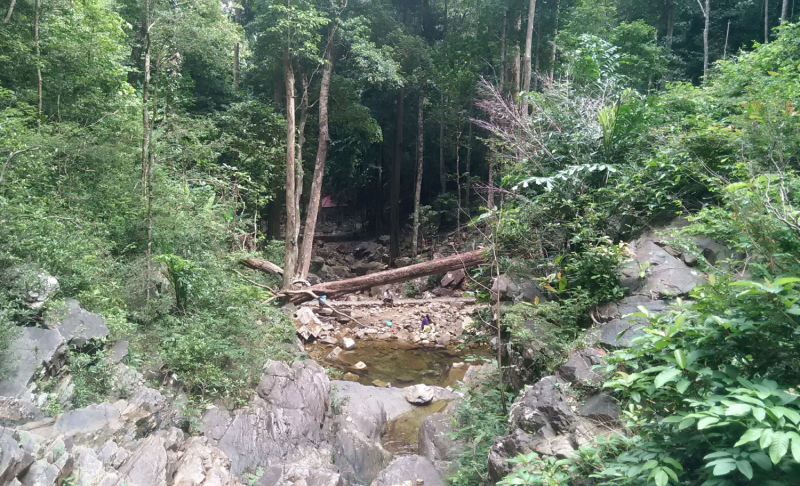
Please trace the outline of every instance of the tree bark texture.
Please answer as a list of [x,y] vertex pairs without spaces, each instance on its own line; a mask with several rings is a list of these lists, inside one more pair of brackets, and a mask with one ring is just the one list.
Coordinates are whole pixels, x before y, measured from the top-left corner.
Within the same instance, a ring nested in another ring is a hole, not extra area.
[[[486,263],[488,260],[483,250],[477,250],[470,252],[464,253],[404,267],[339,281],[321,283],[305,289],[319,296],[325,295],[331,299],[351,293],[369,289],[373,287],[409,281],[421,277],[467,268]],[[289,294],[289,301],[296,304],[312,300],[311,295],[298,291],[294,291]]]
[[399,256],[400,238],[400,209],[399,205],[400,195],[400,179],[402,166],[403,152],[403,115],[404,89],[402,86],[398,91],[396,101],[395,142],[391,185],[390,198],[390,257],[392,261]]
[[540,52],[541,30],[541,15],[536,20],[536,46],[535,57],[534,72],[536,76],[533,80],[533,89],[536,90],[539,88],[539,81],[540,77],[538,73],[540,68]]
[[251,269],[260,271],[268,273],[272,273],[277,274],[283,276],[284,273],[282,268],[268,261],[263,259],[253,258],[248,258],[241,261],[241,264]]
[[301,225],[301,203],[303,188],[304,171],[302,154],[305,142],[305,127],[307,122],[309,110],[308,97],[308,81],[304,74],[301,81],[302,91],[300,113],[300,118],[298,124],[298,143],[295,158],[295,209],[295,221],[294,225],[295,233],[295,241],[299,244],[299,233]]
[[39,26],[40,4],[39,0],[34,0],[34,27],[33,31],[34,37],[34,43],[36,60],[37,80],[37,94],[38,100],[37,104],[38,124],[41,125],[42,107],[42,84],[41,63],[40,54],[39,31]]
[[423,170],[423,148],[424,120],[423,116],[424,106],[424,82],[421,82],[419,88],[417,123],[416,160],[416,174],[414,204],[414,209],[412,239],[412,257],[416,259],[418,247],[420,202]]
[[506,54],[505,50],[507,17],[507,13],[504,9],[501,29],[500,52],[500,71],[499,90],[503,93],[504,88],[506,73]]
[[765,44],[769,43],[769,0],[764,0],[764,42]]
[[149,122],[148,105],[150,74],[150,36],[149,27],[150,23],[149,8],[149,0],[144,0],[144,14],[143,18],[144,28],[145,55],[143,89],[142,94],[143,98],[142,121],[143,130],[141,162],[142,168],[142,194],[146,195],[147,191],[148,157]]
[[673,39],[675,19],[675,5],[674,0],[667,0],[668,8],[668,17],[667,21],[666,38],[666,43],[667,49],[671,51]]
[[285,238],[284,277],[283,288],[291,290],[297,262],[297,242],[295,236],[296,211],[295,182],[295,167],[296,163],[295,154],[296,145],[295,126],[295,79],[292,61],[288,47],[284,47],[284,72],[286,96],[286,183],[286,215]]
[[470,106],[468,112],[468,125],[467,150],[465,162],[465,174],[466,178],[464,202],[464,209],[469,216],[469,209],[471,186],[471,182],[470,180],[471,176],[470,172],[471,168],[472,146],[474,140],[472,119],[473,113],[474,101],[470,98]]
[[707,81],[708,68],[709,56],[709,47],[708,40],[710,25],[710,0],[705,0],[705,8],[703,9],[704,19],[703,43],[704,49],[704,57],[703,72],[704,74],[703,85],[705,85]]
[[533,29],[535,16],[536,0],[529,0],[529,8],[526,34],[524,58],[524,64],[523,91],[530,91],[530,87],[532,71],[532,49]]
[[323,67],[318,104],[319,104],[319,127],[318,144],[313,177],[309,196],[309,200],[303,237],[298,276],[302,279],[306,278],[309,270],[316,224],[318,216],[326,160],[330,139],[329,135],[328,108],[330,82],[333,66],[333,44],[329,42],[326,62]]
[[446,190],[447,175],[446,172],[444,151],[445,139],[444,106],[444,91],[442,90],[440,94],[440,106],[441,112],[440,112],[439,135],[439,168],[440,190],[440,194],[444,194]]
[[556,0],[556,13],[555,28],[551,45],[550,69],[549,76],[549,83],[553,84],[552,83],[554,79],[554,74],[557,48],[556,43],[556,39],[558,34],[560,11],[560,4],[559,0]]
[[6,16],[4,20],[4,24],[8,24],[12,16],[16,1],[17,0],[11,0]]
[[[782,8],[780,22],[783,23],[787,21],[788,20],[789,10],[789,0],[783,0],[782,4]],[[12,5],[13,7],[13,3],[12,1]]]

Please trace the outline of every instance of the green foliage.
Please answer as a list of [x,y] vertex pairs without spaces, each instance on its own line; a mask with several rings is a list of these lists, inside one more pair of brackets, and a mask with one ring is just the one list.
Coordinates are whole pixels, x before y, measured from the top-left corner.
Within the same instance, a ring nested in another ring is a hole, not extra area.
[[566,267],[566,272],[570,279],[570,283],[588,291],[593,298],[599,303],[603,303],[617,300],[623,296],[624,292],[619,283],[621,275],[620,269],[625,251],[623,244],[614,245],[609,238],[605,237],[597,240],[596,244],[584,246],[584,250],[571,257]]
[[74,388],[74,394],[72,400],[73,407],[78,408],[85,407],[93,403],[105,401],[111,397],[116,388],[116,368],[109,358],[110,351],[97,348],[82,350],[70,348],[67,357],[70,372],[72,376]]
[[[500,389],[489,386],[489,383],[497,383],[487,376],[483,386],[469,390],[458,406],[455,421],[454,431],[450,435],[450,439],[464,441],[466,445],[457,459],[457,472],[449,477],[449,482],[454,486],[476,486],[485,482],[488,478],[486,457],[494,438],[505,433],[507,425],[507,418],[503,411]],[[510,408],[514,396],[506,392],[506,409]]]

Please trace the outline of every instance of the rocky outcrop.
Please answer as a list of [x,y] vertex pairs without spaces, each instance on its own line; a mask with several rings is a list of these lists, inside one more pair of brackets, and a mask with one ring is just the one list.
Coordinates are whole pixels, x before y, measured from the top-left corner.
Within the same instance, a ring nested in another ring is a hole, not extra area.
[[601,364],[605,351],[588,348],[583,350],[571,353],[565,364],[559,367],[557,371],[557,376],[562,380],[577,385],[586,387],[591,386],[601,386],[603,379],[603,375],[593,367]]
[[423,457],[416,455],[410,455],[397,458],[385,469],[381,471],[377,478],[371,482],[370,486],[392,486],[396,485],[413,486],[446,486],[447,483],[441,478],[440,474],[431,461]]
[[28,307],[35,310],[41,309],[44,305],[53,295],[57,293],[60,287],[58,280],[54,277],[35,265],[25,264],[9,267],[1,276],[0,281],[4,282],[12,296],[20,299]]
[[63,358],[66,348],[66,342],[63,336],[56,330],[28,327],[17,329],[17,336],[10,346],[7,360],[10,365],[5,379],[0,380],[0,396],[18,398],[33,403],[33,389],[32,384],[39,372],[50,370],[56,371],[63,363]]
[[87,311],[81,307],[79,303],[73,299],[66,299],[67,315],[56,324],[56,328],[67,343],[80,347],[88,341],[94,339],[101,339],[106,338],[109,334],[109,330],[101,316]]

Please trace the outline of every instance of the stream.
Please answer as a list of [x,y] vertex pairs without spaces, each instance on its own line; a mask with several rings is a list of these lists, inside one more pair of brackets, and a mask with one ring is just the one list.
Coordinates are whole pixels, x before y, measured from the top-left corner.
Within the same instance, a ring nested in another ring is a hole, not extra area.
[[[440,387],[456,386],[464,377],[470,363],[478,364],[483,361],[479,358],[491,359],[491,350],[484,348],[459,350],[454,348],[422,347],[397,340],[385,341],[359,341],[355,349],[342,352],[337,360],[331,361],[324,359],[335,346],[319,344],[308,344],[305,350],[316,360],[322,364],[346,373],[358,374],[358,382],[364,385],[373,386],[386,383],[394,387],[404,387],[420,383]],[[442,399],[425,406],[419,406],[391,421],[382,437],[382,443],[385,449],[397,456],[417,454],[418,446],[418,432],[422,423],[428,416],[445,408],[448,403]],[[352,367],[360,361],[368,366],[362,370],[357,370]]]

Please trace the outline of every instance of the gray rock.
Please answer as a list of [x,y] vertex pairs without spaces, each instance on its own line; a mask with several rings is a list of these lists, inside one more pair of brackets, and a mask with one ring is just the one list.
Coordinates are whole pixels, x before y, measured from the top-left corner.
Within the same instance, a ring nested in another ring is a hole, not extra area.
[[230,473],[230,461],[221,450],[209,444],[208,438],[202,437],[192,437],[184,446],[174,467],[175,471],[172,480],[172,486],[228,486],[240,483]]
[[44,416],[43,412],[37,407],[31,403],[18,398],[6,397],[0,396],[0,424],[17,425],[32,421],[39,420]]
[[[668,252],[658,244],[660,239],[651,234],[647,234],[632,243],[630,247],[634,257],[623,266],[623,285],[627,286],[632,294],[645,295],[653,298],[676,297],[685,295],[695,287],[704,283],[702,273],[689,267],[685,263]],[[640,269],[644,272],[644,279],[640,275]]]
[[122,361],[128,354],[129,342],[125,340],[120,340],[115,343],[111,350],[110,359],[112,363],[118,363]]
[[55,427],[59,434],[66,436],[71,436],[83,434],[90,434],[104,429],[113,431],[118,430],[124,425],[119,409],[115,405],[106,402],[96,405],[91,405],[87,407],[66,412],[58,417],[56,421]]
[[488,472],[492,483],[496,483],[509,474],[514,470],[515,465],[506,461],[515,457],[533,452],[533,438],[521,430],[516,429],[508,435],[496,438],[489,451],[488,456]]
[[440,471],[455,472],[455,466],[453,462],[462,452],[465,446],[463,442],[451,439],[450,435],[453,431],[453,415],[455,411],[454,401],[442,412],[437,412],[427,417],[420,427],[418,434],[418,454],[432,461]]
[[0,280],[4,282],[14,296],[18,297],[31,309],[39,309],[59,290],[60,286],[58,280],[54,277],[35,265],[25,264],[21,264],[12,267],[5,271]]
[[141,440],[137,447],[121,466],[117,473],[118,479],[114,486],[167,486],[167,452],[164,446],[165,441],[162,437],[151,436]]
[[325,359],[329,361],[336,361],[338,360],[340,355],[343,351],[340,347],[336,346],[331,352],[326,355]]
[[529,303],[536,303],[538,298],[538,303],[543,303],[548,301],[547,295],[538,284],[532,281],[526,280],[518,283],[517,286],[517,290],[514,295],[514,303],[526,302]]
[[[236,411],[231,418],[230,424],[223,426],[224,415],[216,414],[214,423],[205,425],[204,429],[216,432],[205,436],[213,440],[215,436],[221,436],[215,445],[227,455],[231,462],[231,472],[236,476],[246,471],[281,463],[305,461],[310,465],[322,464],[327,452],[323,427],[326,415],[330,408],[330,384],[324,369],[311,360],[294,362],[291,367],[284,363],[272,361],[267,363],[263,377],[256,389],[257,394],[249,408]],[[214,430],[224,427],[224,432]]]
[[453,271],[449,272],[441,279],[440,283],[441,287],[449,288],[454,289],[459,287],[466,277],[466,273],[464,269],[458,269]]
[[0,484],[8,484],[33,463],[34,455],[23,450],[14,436],[14,430],[9,428],[0,427]]
[[93,339],[102,339],[108,337],[109,331],[104,320],[101,316],[87,311],[80,307],[79,303],[73,299],[66,299],[66,303],[68,308],[68,314],[56,326],[57,329],[68,343],[80,346]]
[[496,366],[490,363],[479,365],[471,365],[468,367],[463,379],[463,383],[468,386],[476,386],[481,382],[489,378],[492,372],[496,371]]
[[77,446],[74,452],[75,459],[73,477],[74,477],[76,486],[95,486],[107,474],[103,462],[99,460],[97,456],[93,450],[82,446]]
[[397,268],[409,266],[412,262],[412,259],[409,257],[402,257],[400,258],[396,258],[394,261],[395,265]]
[[501,275],[494,280],[491,290],[491,292],[495,294],[499,293],[500,300],[505,301],[513,301],[515,296],[519,290],[517,285],[506,275]]
[[518,428],[532,435],[538,434],[545,437],[551,437],[568,432],[571,424],[576,418],[570,409],[565,396],[560,390],[561,383],[555,376],[547,376],[532,386],[527,386],[524,391],[513,403],[509,415],[510,429]]
[[435,392],[433,388],[427,385],[421,384],[416,385],[405,388],[405,397],[408,402],[415,405],[424,405],[431,402],[435,396]]
[[587,398],[584,403],[579,412],[580,416],[588,418],[596,422],[606,424],[615,424],[619,422],[620,412],[618,402],[612,397],[604,393],[596,393]]
[[271,486],[282,485],[283,471],[283,466],[272,466],[267,468],[255,484],[254,486]]
[[557,371],[558,377],[567,382],[585,386],[600,385],[604,377],[598,372],[593,370],[592,367],[601,363],[604,352],[594,349],[588,348],[581,351],[570,354],[567,363],[559,367]]
[[21,482],[24,486],[53,486],[57,484],[61,484],[72,472],[73,460],[71,455],[65,453],[57,462],[50,463],[44,459],[40,459],[34,462],[19,478]]
[[371,486],[387,486],[400,485],[409,480],[412,486],[416,486],[419,479],[423,481],[424,486],[446,486],[447,483],[441,478],[439,473],[431,461],[426,458],[416,455],[410,455],[397,458],[372,481]]
[[26,327],[17,329],[18,333],[16,338],[11,344],[8,351],[8,361],[12,365],[7,369],[6,378],[0,381],[0,396],[19,398],[29,402],[34,401],[29,386],[38,369],[42,366],[55,371],[60,368],[66,347],[64,339],[60,333],[55,330]]

